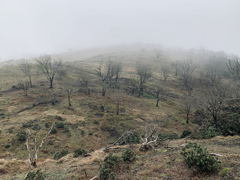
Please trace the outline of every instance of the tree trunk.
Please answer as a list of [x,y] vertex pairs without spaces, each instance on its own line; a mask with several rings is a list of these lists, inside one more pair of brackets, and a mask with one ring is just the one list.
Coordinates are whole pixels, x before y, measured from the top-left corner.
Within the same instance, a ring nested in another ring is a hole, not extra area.
[[31,79],[31,76],[29,76],[30,87],[32,88],[33,87]]
[[187,112],[187,118],[186,122],[188,125],[189,119],[189,112]]
[[103,86],[102,92],[102,96],[105,96],[106,90]]
[[53,79],[50,79],[50,87],[52,90],[53,86]]
[[70,95],[68,95],[68,98],[69,106],[73,106],[71,104]]
[[117,102],[117,110],[116,114],[119,115],[119,102]]
[[158,108],[158,104],[160,100],[160,99],[157,99],[156,107],[157,106]]

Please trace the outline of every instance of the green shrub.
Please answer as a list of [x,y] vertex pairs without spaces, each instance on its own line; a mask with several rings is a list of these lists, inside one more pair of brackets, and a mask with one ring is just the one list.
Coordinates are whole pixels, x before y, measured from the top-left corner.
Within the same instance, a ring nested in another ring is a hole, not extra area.
[[183,148],[181,153],[185,158],[185,160],[189,168],[195,168],[200,171],[205,172],[209,172],[207,173],[213,172],[219,169],[221,165],[221,163],[218,159],[213,157],[208,153],[207,149],[200,146],[196,143],[192,143],[190,142]]
[[140,143],[140,137],[139,133],[138,133],[134,131],[135,132],[132,132],[125,135],[127,136],[123,136],[119,143],[121,145],[132,144],[136,144]]
[[42,127],[38,124],[34,124],[32,128],[34,130],[40,130],[41,128]]
[[26,133],[25,131],[20,131],[17,136],[18,136],[18,140],[21,141],[25,141],[26,139],[27,134]]
[[89,135],[93,135],[93,133],[91,132],[89,132]]
[[28,173],[26,178],[23,180],[45,180],[44,175],[41,171],[40,173],[41,170],[39,169],[35,172],[30,172]]
[[216,128],[215,128],[211,126],[205,131],[204,136],[203,138],[206,139],[210,139],[216,136],[221,135],[223,135],[221,133],[216,131]]
[[136,159],[136,153],[130,149],[129,148],[127,149],[126,150],[122,152],[122,158],[124,162],[129,163],[134,162]]
[[56,124],[56,127],[59,128],[64,128],[64,123],[62,122],[60,122]]
[[67,155],[68,153],[69,155],[69,151],[66,149],[67,150],[63,149],[62,151],[55,153],[54,158],[54,160],[57,160]]
[[52,134],[56,134],[57,132],[57,130],[54,126],[50,132]]
[[5,147],[5,148],[9,148],[10,146],[10,144],[6,144]]
[[94,124],[97,124],[98,126],[99,122],[100,121],[95,120],[94,119]]
[[84,135],[85,134],[84,130],[81,130],[81,135]]
[[158,138],[161,139],[166,140],[179,139],[178,135],[176,133],[170,134],[160,133],[159,135],[158,133]]
[[75,158],[81,155],[83,156],[87,154],[87,150],[80,148],[75,150],[74,149],[74,153],[73,157]]
[[100,180],[115,180],[116,178],[116,174],[113,172],[116,171],[118,168],[119,170],[119,165],[121,161],[121,158],[118,156],[114,155],[113,156],[111,152],[104,160],[104,164],[100,164],[99,168],[100,174]]
[[70,131],[68,127],[64,126],[64,128],[63,132],[70,132]]
[[45,127],[47,128],[51,127],[49,125],[49,123],[45,123]]
[[31,120],[25,123],[22,123],[22,127],[24,128],[28,128],[33,126],[33,121]]
[[192,132],[188,130],[184,130],[180,138],[184,138],[190,135]]
[[49,145],[53,145],[55,143],[51,140],[49,140],[48,143]]
[[116,178],[116,174],[114,172],[110,172],[112,171],[104,166],[106,165],[101,165],[101,163],[99,167],[100,175],[100,180],[115,180]]
[[60,116],[56,115],[55,118],[60,121],[63,121],[63,118]]

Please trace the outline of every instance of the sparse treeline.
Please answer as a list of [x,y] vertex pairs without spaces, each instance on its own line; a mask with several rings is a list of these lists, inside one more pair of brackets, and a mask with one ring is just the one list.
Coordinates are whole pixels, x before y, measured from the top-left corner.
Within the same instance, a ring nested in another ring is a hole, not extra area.
[[[179,57],[186,56],[180,60],[171,59],[174,57],[159,49],[155,49],[152,53],[151,59],[143,61],[148,51],[140,51],[140,57],[141,61],[136,61],[134,67],[129,65],[126,61],[115,60],[108,57],[104,60],[99,58],[98,64],[93,66],[91,70],[87,70],[78,65],[71,65],[74,63],[65,63],[60,59],[55,60],[49,55],[42,55],[36,59],[35,63],[32,64],[26,61],[19,66],[21,70],[29,80],[20,80],[18,87],[23,90],[27,97],[30,93],[29,88],[37,88],[37,84],[34,82],[34,77],[44,75],[49,84],[49,88],[53,90],[56,86],[62,90],[62,93],[58,91],[54,91],[55,96],[50,99],[60,98],[58,96],[64,92],[68,100],[68,105],[72,107],[71,97],[76,95],[76,93],[82,92],[88,96],[96,94],[100,94],[100,96],[106,96],[112,94],[107,97],[116,103],[116,114],[119,115],[119,107],[121,103],[121,98],[126,95],[130,95],[140,98],[145,98],[150,96],[156,99],[156,107],[162,107],[159,103],[161,100],[168,101],[168,99],[176,98],[179,102],[179,109],[182,109],[186,116],[186,123],[193,122],[197,119],[197,112],[203,112],[199,116],[208,116],[207,121],[198,123],[213,127],[224,134],[233,134],[240,133],[239,123],[239,119],[226,120],[229,116],[228,112],[237,106],[233,101],[239,98],[240,64],[239,59],[235,56],[230,56],[222,52],[212,52],[205,49],[201,49],[197,51],[192,50]],[[173,87],[179,92],[169,91],[169,87]],[[34,68],[39,75],[33,74]],[[226,127],[226,122],[229,127]]]

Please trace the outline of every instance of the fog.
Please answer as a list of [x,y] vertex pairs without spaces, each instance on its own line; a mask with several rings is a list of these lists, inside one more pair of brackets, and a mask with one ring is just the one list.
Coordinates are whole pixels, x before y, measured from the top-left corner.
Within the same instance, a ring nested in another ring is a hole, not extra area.
[[204,47],[211,50],[219,51],[222,50],[228,53],[234,53],[239,55],[240,41],[240,0],[234,0],[158,0],[94,0],[38,0],[34,1],[30,0],[0,0],[0,61],[13,58],[19,58],[35,56],[44,53],[55,53],[88,48],[122,44],[141,43],[149,43],[160,44],[169,47],[193,48]]

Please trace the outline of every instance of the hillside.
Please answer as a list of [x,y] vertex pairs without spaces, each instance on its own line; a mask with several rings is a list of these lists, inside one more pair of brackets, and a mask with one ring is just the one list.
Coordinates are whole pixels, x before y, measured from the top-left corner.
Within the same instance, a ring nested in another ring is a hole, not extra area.
[[[119,148],[106,152],[101,149],[114,142],[126,132],[136,132],[140,136],[144,137],[146,127],[151,124],[156,125],[156,134],[158,138],[164,137],[156,147],[145,152],[140,151],[141,139],[130,146],[137,155],[135,162],[129,165],[123,164],[116,173],[118,179],[240,179],[240,143],[240,130],[238,86],[234,86],[235,81],[230,76],[226,65],[228,55],[222,52],[200,51],[169,49],[154,46],[138,47],[116,47],[109,49],[93,49],[88,51],[70,52],[59,55],[52,55],[53,59],[62,58],[61,68],[56,71],[53,82],[53,88],[49,88],[49,82],[44,73],[34,59],[27,60],[31,65],[32,89],[28,83],[28,78],[21,70],[19,64],[24,63],[22,59],[18,64],[2,65],[0,71],[0,156],[0,179],[23,179],[27,172],[41,170],[46,179],[90,179],[99,175],[99,166],[110,153],[120,155],[130,145],[114,146]],[[206,147],[209,152],[220,154],[221,167],[218,171],[209,174],[196,171],[188,167],[181,153],[182,145],[188,142],[195,142]],[[32,155],[34,151],[34,140],[36,136],[37,148],[46,135],[42,148],[38,150],[37,167],[29,166],[28,158],[29,154],[26,146],[28,143]],[[219,104],[215,120],[207,104],[217,93],[221,94],[213,101]],[[80,148],[93,150],[85,157],[73,158],[74,150]],[[150,77],[144,82],[139,84],[140,71],[148,72]],[[58,160],[54,160],[54,155],[64,149],[70,153]],[[191,136],[180,138],[184,130],[191,131]],[[120,66],[122,68],[116,81],[117,74],[109,75]],[[53,125],[57,132],[47,134]],[[190,66],[191,72],[185,69],[184,75],[184,64]],[[176,77],[176,61],[179,66],[179,73]],[[27,82],[27,92],[23,90]],[[29,129],[31,134],[27,143]],[[189,77],[184,81],[185,74]],[[112,68],[108,73],[108,67]],[[221,103],[215,101],[221,99]]]

